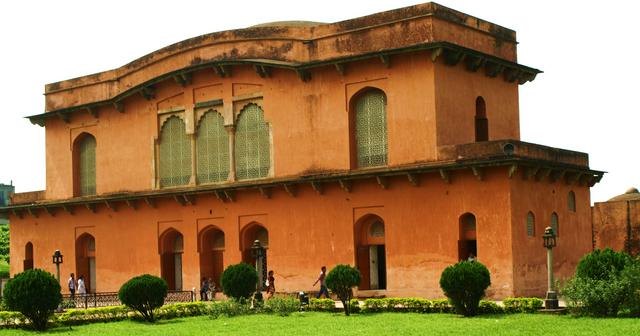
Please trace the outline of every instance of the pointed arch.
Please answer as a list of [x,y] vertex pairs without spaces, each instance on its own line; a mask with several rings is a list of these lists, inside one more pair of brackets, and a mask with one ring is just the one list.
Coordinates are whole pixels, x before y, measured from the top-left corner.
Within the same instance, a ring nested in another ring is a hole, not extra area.
[[258,105],[254,103],[250,103],[243,107],[243,108],[238,116],[235,134],[235,158],[236,176],[238,180],[246,180],[266,177],[269,173],[271,165],[270,133],[269,127],[264,119],[264,114],[262,108]]
[[91,133],[83,132],[76,137],[73,144],[74,196],[81,196],[96,195],[96,150],[97,144],[96,139]]
[[183,279],[182,264],[182,255],[184,251],[184,239],[182,234],[174,228],[167,228],[159,237],[159,246],[161,261],[161,276],[167,283],[170,290],[181,290],[183,286],[182,279]]
[[356,258],[356,266],[360,271],[362,275],[361,282],[359,286],[359,290],[383,290],[387,288],[387,273],[386,256],[385,233],[385,222],[380,216],[373,214],[367,214],[358,219],[355,224],[354,230]]
[[[257,222],[253,222],[246,225],[242,230],[240,234],[243,263],[244,262],[258,268],[255,270],[258,272],[259,282],[262,286],[267,276],[268,262],[269,242],[270,238],[268,229],[262,224]],[[258,260],[253,255],[251,247],[256,240],[262,246],[264,253],[262,259]]]
[[351,164],[352,168],[362,168],[384,166],[388,163],[387,115],[387,98],[385,92],[379,89],[371,87],[367,87],[355,94],[350,101],[350,120]]
[[200,274],[200,278],[212,279],[216,284],[220,285],[220,277],[223,271],[224,264],[225,238],[225,232],[212,224],[202,229],[199,235],[199,248]]
[[467,212],[459,217],[459,229],[458,252],[458,260],[465,260],[478,257],[477,246],[476,219],[476,217],[473,213]]
[[161,127],[159,142],[159,165],[160,187],[167,187],[185,185],[189,183],[192,171],[192,163],[191,142],[189,137],[186,133],[185,122],[177,116],[172,116],[165,120]]
[[486,113],[486,106],[484,98],[482,96],[478,96],[475,103],[476,107],[475,122],[475,142],[485,141],[489,141],[488,119]]
[[226,181],[229,175],[230,166],[229,159],[229,137],[224,125],[224,119],[222,115],[214,110],[209,110],[203,114],[198,123],[196,132],[197,168],[197,179],[198,183],[212,183]]

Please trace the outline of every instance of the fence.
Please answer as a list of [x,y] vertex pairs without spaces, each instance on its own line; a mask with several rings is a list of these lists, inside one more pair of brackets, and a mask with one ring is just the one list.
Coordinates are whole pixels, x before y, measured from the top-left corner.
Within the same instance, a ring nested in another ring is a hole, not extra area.
[[[114,306],[122,305],[118,297],[118,292],[104,292],[99,293],[75,294],[73,298],[68,294],[63,295],[62,304],[62,308],[77,308],[81,309]],[[169,291],[165,300],[165,304],[184,302],[191,302],[195,300],[195,294],[191,291]]]

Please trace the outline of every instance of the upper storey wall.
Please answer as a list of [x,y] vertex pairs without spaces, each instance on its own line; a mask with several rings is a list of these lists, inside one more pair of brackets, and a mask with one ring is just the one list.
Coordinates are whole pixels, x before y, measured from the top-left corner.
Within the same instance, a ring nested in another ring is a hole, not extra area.
[[367,57],[380,52],[399,52],[410,49],[423,48],[431,44],[443,42],[474,50],[510,62],[516,62],[516,49],[515,32],[499,26],[433,3],[427,3],[335,23],[306,26],[266,26],[220,32],[204,35],[177,43],[154,52],[117,69],[82,77],[49,84],[45,87],[46,113],[82,105],[103,102],[130,94],[142,85],[153,84],[158,78],[169,76],[175,72],[220,64],[257,63],[290,69],[314,68],[327,64]]

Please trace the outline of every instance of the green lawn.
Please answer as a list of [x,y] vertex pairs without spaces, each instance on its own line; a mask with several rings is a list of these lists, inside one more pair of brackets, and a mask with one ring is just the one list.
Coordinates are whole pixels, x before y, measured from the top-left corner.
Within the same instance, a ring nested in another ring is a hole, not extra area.
[[[229,318],[211,319],[205,316],[160,321],[156,324],[129,321],[106,323],[99,323],[81,326],[50,329],[46,334],[65,335],[222,335],[355,335],[462,335],[466,336],[483,335],[612,335],[620,336],[640,334],[640,319],[604,319],[578,318],[537,314],[527,314],[484,316],[472,318],[464,318],[453,315],[441,314],[392,313],[376,314],[359,314],[348,317],[340,314],[318,313],[297,313],[288,317],[283,317],[268,315],[255,315]],[[34,332],[19,330],[0,330],[0,335],[36,335]]]

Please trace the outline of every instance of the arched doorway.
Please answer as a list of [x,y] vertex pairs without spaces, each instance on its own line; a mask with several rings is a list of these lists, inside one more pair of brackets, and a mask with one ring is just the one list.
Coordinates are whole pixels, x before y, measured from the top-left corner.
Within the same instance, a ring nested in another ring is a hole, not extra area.
[[468,260],[473,254],[473,258],[477,257],[476,225],[476,217],[471,213],[466,213],[461,216],[460,215],[459,224],[458,257],[459,260]]
[[[241,239],[242,245],[242,261],[253,266],[257,266],[256,270],[258,274],[258,282],[263,288],[267,274],[267,253],[269,246],[269,236],[268,231],[265,227],[258,223],[251,223],[242,232]],[[264,251],[262,259],[257,263],[252,251],[252,246],[257,239]]]
[[76,253],[76,275],[78,278],[83,275],[87,293],[94,293],[96,290],[96,251],[95,238],[86,232],[76,239],[75,251]]
[[223,255],[225,247],[225,235],[223,231],[213,226],[209,226],[202,231],[199,238],[200,244],[199,243],[200,248],[199,252],[200,256],[200,278],[212,278],[214,281],[217,287],[220,287],[220,277],[223,271]]
[[167,283],[170,290],[182,290],[182,265],[183,243],[183,235],[175,229],[167,229],[160,237],[161,272],[161,276]]
[[360,271],[362,276],[359,290],[379,290],[387,288],[385,236],[385,227],[384,222],[380,217],[373,215],[369,215],[364,217],[356,223],[356,266]]
[[29,241],[25,246],[25,258],[23,262],[23,271],[30,270],[28,269],[33,269],[34,265],[33,260],[33,244]]

